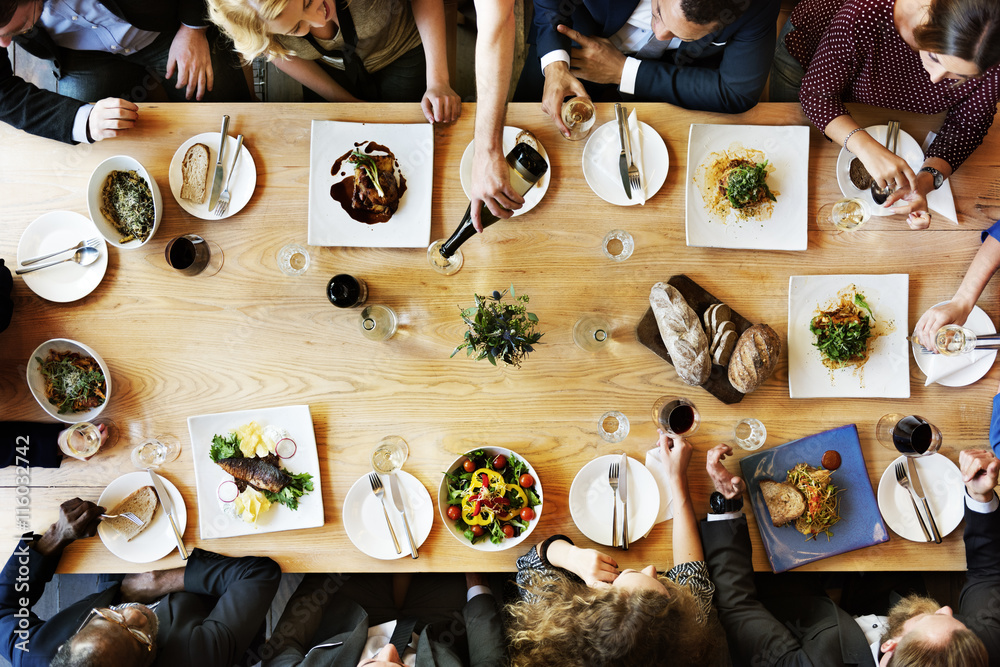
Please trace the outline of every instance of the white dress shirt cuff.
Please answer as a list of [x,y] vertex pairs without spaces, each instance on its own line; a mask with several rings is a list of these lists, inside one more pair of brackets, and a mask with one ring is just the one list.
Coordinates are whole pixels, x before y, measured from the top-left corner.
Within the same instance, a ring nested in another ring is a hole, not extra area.
[[482,594],[493,595],[489,587],[484,585],[476,585],[468,589],[467,594],[467,602],[472,600],[475,597]]
[[981,502],[974,499],[966,493],[965,497],[966,505],[969,509],[975,512],[984,514],[996,511],[1000,505],[1000,499],[994,491],[992,499],[986,503]]
[[545,68],[550,64],[554,62],[565,62],[568,66],[570,63],[570,57],[567,51],[559,49],[548,53],[541,57],[540,61],[543,74],[544,75]]
[[621,81],[618,89],[622,93],[633,95],[635,94],[635,84],[637,75],[641,60],[631,57],[627,57],[621,73]]
[[735,520],[743,516],[743,511],[735,511],[737,512],[732,512],[720,514],[707,514],[707,521],[714,521]]
[[94,142],[88,138],[87,130],[90,114],[94,107],[93,103],[80,106],[74,120],[72,131],[72,139],[77,142],[86,144]]

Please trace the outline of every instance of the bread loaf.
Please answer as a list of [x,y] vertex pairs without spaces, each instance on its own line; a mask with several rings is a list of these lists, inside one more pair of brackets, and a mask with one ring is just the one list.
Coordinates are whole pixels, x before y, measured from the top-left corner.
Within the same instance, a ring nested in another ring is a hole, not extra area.
[[658,282],[652,287],[649,299],[662,340],[680,379],[688,385],[699,386],[707,380],[711,372],[711,360],[709,354],[709,342],[698,317],[677,289],[666,283]]
[[118,515],[128,512],[132,512],[142,521],[142,525],[137,525],[125,517],[120,516],[103,520],[106,524],[112,527],[130,541],[142,532],[151,523],[153,515],[158,504],[158,499],[152,486],[144,486],[132,493],[108,511],[109,515]]
[[210,168],[210,155],[209,148],[204,144],[196,143],[187,150],[183,159],[181,168],[183,181],[180,194],[181,198],[197,204],[204,204],[208,193],[208,179]]
[[745,331],[737,343],[729,362],[728,377],[733,387],[744,394],[751,393],[764,383],[776,366],[780,355],[781,344],[778,335],[767,324],[756,324]]

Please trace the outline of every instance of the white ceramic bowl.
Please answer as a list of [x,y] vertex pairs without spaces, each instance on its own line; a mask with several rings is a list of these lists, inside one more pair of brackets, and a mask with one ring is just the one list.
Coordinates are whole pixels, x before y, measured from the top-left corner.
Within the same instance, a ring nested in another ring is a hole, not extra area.
[[[509,449],[498,447],[483,447],[473,451],[481,449],[491,457],[501,454],[508,458],[515,456],[525,464],[527,471],[533,478],[535,482],[533,487],[534,492],[542,502],[533,508],[535,512],[535,518],[527,524],[529,528],[516,537],[503,540],[500,544],[494,544],[487,537],[473,545],[455,526],[455,522],[447,517],[448,502],[447,477],[443,476],[439,487],[438,502],[438,509],[444,524],[452,535],[465,546],[481,551],[493,552],[506,550],[514,547],[524,542],[533,531],[540,520],[544,503],[544,497],[539,477],[535,470],[525,458]],[[447,470],[453,473],[460,468],[463,461],[468,457],[465,453],[450,464]]]
[[[108,243],[122,249],[136,249],[148,243],[155,235],[162,217],[163,205],[159,188],[142,164],[130,156],[120,155],[108,158],[99,164],[92,172],[88,186],[87,198],[89,214],[95,225]],[[111,172],[116,171],[135,171],[141,175],[150,187],[154,204],[154,221],[152,230],[145,241],[134,239],[125,243],[120,243],[121,235],[114,226],[101,212],[102,191],[106,178]]]
[[[74,423],[94,420],[108,404],[111,394],[111,376],[107,364],[99,354],[87,345],[70,339],[63,339],[59,338],[46,341],[37,347],[28,359],[26,375],[29,388],[34,398],[49,415],[58,420],[65,423]],[[106,389],[104,402],[99,406],[83,412],[69,412],[61,414],[57,411],[57,407],[49,402],[45,394],[45,381],[39,369],[39,364],[34,358],[46,359],[51,351],[62,352],[68,351],[91,357],[96,360],[105,378]]]

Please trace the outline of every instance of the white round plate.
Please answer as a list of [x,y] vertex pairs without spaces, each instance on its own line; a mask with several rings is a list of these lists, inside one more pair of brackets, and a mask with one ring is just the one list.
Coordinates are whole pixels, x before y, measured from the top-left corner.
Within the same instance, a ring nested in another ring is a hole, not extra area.
[[[855,187],[850,178],[850,163],[856,155],[843,147],[839,153],[836,170],[837,181],[841,191],[845,197],[861,197],[870,207],[874,216],[888,216],[897,214],[891,208],[885,208],[876,204],[872,198],[870,189],[862,191]],[[909,133],[901,129],[899,133],[897,154],[904,158],[913,171],[917,172],[922,166],[924,159],[924,154],[918,143]],[[881,144],[884,146],[887,133],[887,125],[873,125],[864,129]]]
[[[403,518],[395,508],[390,489],[388,475],[380,475],[385,490],[384,504],[402,553],[396,553],[383,511],[382,505],[372,491],[367,473],[356,481],[348,492],[344,502],[343,523],[350,540],[360,551],[373,558],[388,560],[411,556]],[[413,537],[419,549],[428,536],[433,523],[434,511],[429,493],[419,480],[408,472],[400,470],[397,475]]]
[[[638,198],[629,199],[625,194],[618,166],[621,149],[617,121],[611,121],[597,128],[588,139],[583,154],[583,173],[588,184],[598,196],[609,203],[621,206],[629,206],[639,204]],[[669,154],[662,138],[659,133],[646,123],[639,121],[639,129],[642,141],[642,164],[640,168],[646,183],[646,201],[650,199],[657,193],[664,183],[669,169]]]
[[[245,143],[241,148],[239,161],[229,188],[231,196],[230,205],[226,214],[220,217],[215,215],[209,208],[209,201],[214,178],[217,156],[221,135],[217,132],[208,132],[191,137],[178,148],[171,161],[168,172],[170,189],[177,203],[186,211],[196,217],[207,220],[225,219],[239,212],[249,201],[255,189],[257,177],[255,163]],[[198,204],[182,199],[180,194],[183,183],[182,162],[187,150],[196,143],[203,143],[209,148],[210,158],[208,181],[209,194],[204,203]],[[227,140],[223,163],[223,189],[233,163],[233,153],[237,141],[236,137],[230,135]]]
[[[513,213],[515,217],[524,214],[531,210],[541,201],[548,189],[551,178],[552,165],[545,149],[536,137],[539,154],[549,163],[549,168],[539,181],[524,195],[525,201],[524,205]],[[463,190],[467,198],[471,199],[471,174],[474,148],[474,142],[470,142],[463,153],[460,164],[460,178]],[[517,136],[523,129],[511,126],[505,126],[503,137],[503,151],[505,155],[514,148]]]
[[21,235],[17,251],[18,268],[22,260],[70,248],[82,241],[97,238],[99,243],[100,258],[90,266],[83,266],[71,261],[59,265],[21,275],[25,284],[40,297],[53,302],[72,302],[90,294],[101,282],[106,272],[108,261],[108,250],[106,241],[91,220],[77,213],[66,211],[52,211],[41,216],[32,222]]
[[[972,354],[986,353],[981,358],[970,364],[961,357],[948,357],[938,354],[929,354],[921,351],[921,345],[915,340],[912,344],[913,356],[918,366],[925,375],[929,377],[932,363],[936,371],[953,366],[957,368],[954,372],[942,377],[936,383],[950,387],[957,387],[966,386],[978,381],[988,373],[995,361],[998,350],[986,350],[973,352]],[[991,334],[996,333],[996,329],[991,319],[981,308],[975,305],[964,325],[977,334]],[[948,302],[940,302],[938,306]]]
[[[162,218],[163,208],[160,190],[155,180],[138,160],[126,155],[118,155],[106,159],[97,166],[92,173],[88,185],[87,200],[89,213],[93,222],[108,243],[121,249],[133,249],[141,247],[150,241],[157,232]],[[120,242],[122,235],[112,223],[104,215],[102,211],[104,185],[110,173],[117,170],[126,171],[136,171],[149,187],[154,206],[154,219],[152,229],[144,241],[133,239],[124,243]]]
[[[927,500],[942,538],[954,531],[964,517],[964,486],[959,468],[948,458],[940,454],[914,458]],[[907,540],[918,542],[927,542],[910,501],[910,494],[897,483],[894,468],[897,461],[905,462],[906,456],[900,456],[882,473],[877,492],[877,502],[884,520],[895,533]],[[917,506],[923,514],[923,504],[917,499]]]
[[[575,524],[589,539],[602,545],[611,546],[614,503],[619,503],[617,531],[621,531],[623,512],[618,495],[613,492],[608,480],[610,464],[621,460],[621,455],[604,455],[586,464],[577,474],[571,486],[569,497],[569,508]],[[660,498],[658,487],[651,473],[641,462],[628,457],[628,499],[629,539],[633,543],[646,536],[653,527],[659,510]]]
[[[28,386],[37,403],[52,417],[62,422],[69,424],[85,421],[90,422],[100,414],[110,401],[111,393],[111,375],[107,364],[99,354],[87,345],[71,339],[51,339],[38,346],[32,353],[27,362],[26,377]],[[83,412],[73,412],[61,414],[57,411],[57,407],[49,402],[45,394],[45,380],[39,369],[39,365],[35,360],[36,356],[46,360],[52,350],[59,352],[68,351],[91,357],[96,360],[105,377],[105,401],[99,406]]]
[[[112,553],[124,560],[135,563],[143,563],[156,561],[168,555],[177,548],[177,543],[168,517],[158,503],[151,524],[130,542],[116,531],[102,522],[98,528],[98,534],[105,545]],[[151,486],[152,482],[148,473],[138,471],[123,475],[111,482],[98,499],[98,504],[109,511],[118,503],[133,492],[144,486]],[[174,484],[168,479],[159,475],[174,505],[178,531],[183,535],[186,527],[187,513],[183,497]]]

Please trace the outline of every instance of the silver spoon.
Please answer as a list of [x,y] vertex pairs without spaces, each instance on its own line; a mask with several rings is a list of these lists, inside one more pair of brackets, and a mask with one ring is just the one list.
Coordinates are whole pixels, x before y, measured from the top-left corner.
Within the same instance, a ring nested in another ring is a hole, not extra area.
[[85,266],[92,264],[97,261],[100,255],[99,249],[90,247],[85,247],[77,250],[71,257],[40,265],[17,269],[15,273],[19,275],[46,268],[68,261],[74,261],[79,264]]
[[[889,121],[888,124],[885,146],[891,153],[896,154],[899,129],[899,121]],[[888,197],[895,190],[888,182],[885,188],[882,188],[873,180],[871,187],[872,198],[876,204],[880,206],[885,203]]]

